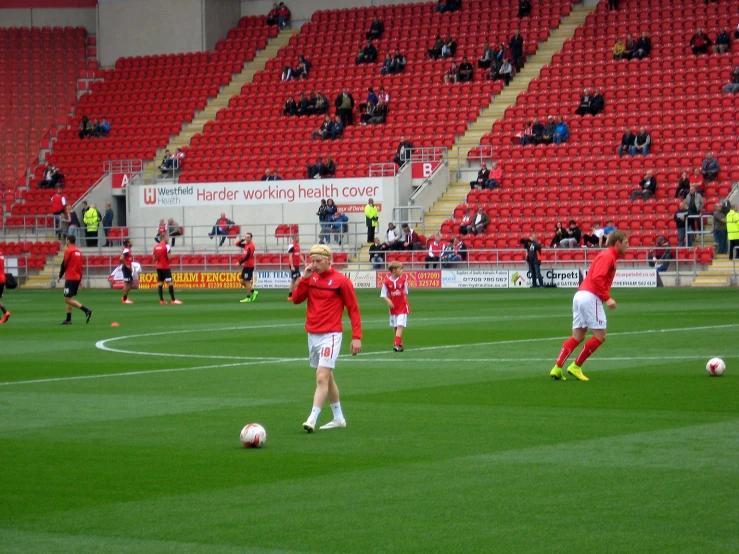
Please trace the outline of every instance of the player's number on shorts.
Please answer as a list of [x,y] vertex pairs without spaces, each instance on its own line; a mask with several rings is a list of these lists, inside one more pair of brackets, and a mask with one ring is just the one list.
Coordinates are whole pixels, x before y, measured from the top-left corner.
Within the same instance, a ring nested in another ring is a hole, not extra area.
[[69,294],[69,290],[71,290],[67,287],[66,286],[63,290],[63,294],[65,295]]
[[322,357],[326,358],[330,358],[332,350],[331,347],[324,347],[322,351]]

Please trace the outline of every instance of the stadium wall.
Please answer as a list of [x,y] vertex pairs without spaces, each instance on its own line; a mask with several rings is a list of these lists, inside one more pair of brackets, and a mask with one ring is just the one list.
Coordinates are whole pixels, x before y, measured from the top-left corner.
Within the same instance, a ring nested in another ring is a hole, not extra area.
[[91,34],[96,34],[96,8],[36,8],[0,9],[0,27],[19,27],[70,26],[74,27],[83,26]]

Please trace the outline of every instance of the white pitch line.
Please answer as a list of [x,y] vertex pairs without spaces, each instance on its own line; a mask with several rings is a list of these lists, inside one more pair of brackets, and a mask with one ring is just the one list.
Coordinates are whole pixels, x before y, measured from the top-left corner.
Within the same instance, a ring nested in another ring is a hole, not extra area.
[[[64,377],[10,382],[0,382],[0,386],[5,386],[78,380],[164,373],[245,366],[255,365],[261,363],[304,362],[305,358],[282,358],[244,361],[239,363],[154,370],[147,370],[131,372]],[[540,341],[563,340],[565,337],[553,337],[456,345],[443,345],[411,349],[407,352],[436,350],[454,348],[524,343]],[[679,328],[611,333],[611,336],[676,332],[730,328],[739,326],[739,324]],[[637,361],[642,359],[649,360],[680,359],[703,359],[704,357],[683,356],[671,357],[654,356],[641,358],[633,357],[597,358],[601,360]],[[513,359],[487,359],[484,361],[542,361],[551,360],[551,358],[517,358]],[[398,356],[384,361],[397,361],[404,362],[428,360],[408,360],[406,356]],[[360,356],[384,354],[388,351],[384,351],[359,353]],[[174,332],[164,332],[138,336],[165,335]],[[214,330],[192,330],[186,332],[209,331]],[[375,358],[367,361],[377,362],[382,360]],[[352,357],[348,354],[340,356],[344,358]],[[478,359],[463,360],[464,361],[482,361]],[[281,326],[268,326],[272,327],[283,327]]]

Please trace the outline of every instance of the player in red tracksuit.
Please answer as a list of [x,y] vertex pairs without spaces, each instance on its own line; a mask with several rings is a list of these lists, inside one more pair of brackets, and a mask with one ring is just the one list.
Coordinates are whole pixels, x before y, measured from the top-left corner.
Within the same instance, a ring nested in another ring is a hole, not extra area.
[[352,328],[351,354],[356,356],[361,350],[361,317],[353,285],[349,278],[334,269],[331,263],[332,251],[325,245],[320,244],[312,247],[309,252],[310,261],[307,265],[304,273],[293,293],[292,301],[296,305],[308,300],[305,329],[308,333],[308,341],[310,365],[316,369],[316,390],[314,395],[312,411],[302,427],[309,433],[313,433],[319,415],[327,397],[333,413],[333,420],[319,429],[346,428],[346,422],[341,408],[338,388],[335,381],[333,370],[342,344],[342,317],[345,307],[349,315]]
[[63,292],[66,306],[66,320],[60,323],[62,325],[72,325],[71,316],[73,307],[82,310],[86,316],[86,324],[91,320],[92,311],[73,298],[77,295],[82,276],[83,257],[76,245],[76,237],[72,235],[66,237],[67,248],[65,249],[64,256],[57,282],[61,282],[62,278],[66,276]]
[[404,349],[402,342],[402,334],[404,329],[407,325],[407,316],[410,312],[410,308],[407,300],[408,290],[407,279],[403,274],[403,268],[401,262],[393,261],[388,266],[391,276],[384,280],[380,295],[388,304],[390,311],[390,326],[394,328],[395,332],[394,346],[393,351],[401,353]]
[[172,305],[181,305],[183,302],[175,298],[173,281],[171,272],[170,261],[172,257],[168,234],[165,229],[159,236],[159,242],[155,246],[153,250],[153,256],[156,261],[158,292],[160,300],[160,305],[166,305],[167,301],[163,297],[163,286],[166,281]]
[[244,303],[249,303],[256,300],[259,292],[253,289],[253,275],[255,267],[255,246],[252,240],[253,237],[251,233],[246,233],[243,238],[236,242],[236,247],[243,247],[244,257],[239,261],[239,265],[243,265],[240,277],[240,281],[247,291],[246,297],[239,302]]
[[7,322],[11,314],[4,306],[2,299],[6,282],[5,269],[5,259],[1,251],[0,253],[0,312],[2,312],[2,317],[0,320],[0,324]]
[[556,380],[565,379],[562,373],[564,363],[577,346],[582,343],[589,328],[593,336],[585,344],[575,362],[568,367],[567,373],[583,381],[589,380],[582,372],[581,366],[598,348],[606,339],[607,321],[603,305],[615,310],[617,304],[610,295],[610,291],[616,271],[617,260],[625,254],[629,245],[629,237],[625,231],[614,231],[608,237],[608,248],[596,257],[573,299],[573,335],[565,341],[550,376]]

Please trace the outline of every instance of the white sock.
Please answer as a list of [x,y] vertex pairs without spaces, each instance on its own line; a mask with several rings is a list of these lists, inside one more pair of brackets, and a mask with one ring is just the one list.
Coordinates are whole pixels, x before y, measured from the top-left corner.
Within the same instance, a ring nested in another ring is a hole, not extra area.
[[312,407],[311,413],[307,421],[312,424],[315,425],[319,416],[321,412],[321,408],[316,407]]
[[345,419],[341,408],[340,402],[338,402],[334,404],[330,404],[331,410],[332,408],[333,416],[334,420],[343,420]]

